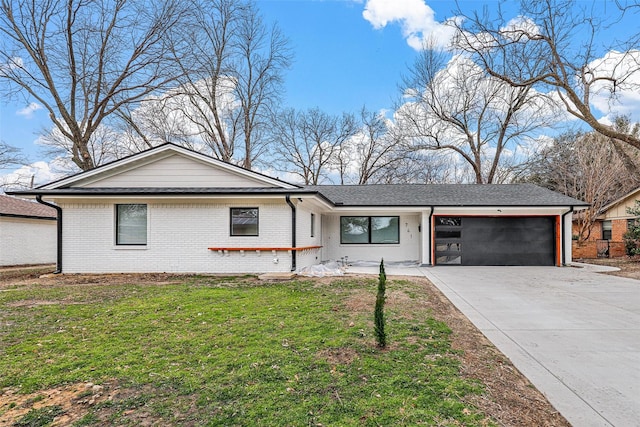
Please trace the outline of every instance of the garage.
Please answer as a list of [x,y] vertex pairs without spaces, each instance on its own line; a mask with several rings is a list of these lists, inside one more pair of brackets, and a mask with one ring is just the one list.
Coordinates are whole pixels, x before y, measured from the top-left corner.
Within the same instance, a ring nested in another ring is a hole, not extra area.
[[481,266],[485,265],[514,266],[555,266],[556,242],[556,216],[516,217],[435,216],[435,265],[444,265]]

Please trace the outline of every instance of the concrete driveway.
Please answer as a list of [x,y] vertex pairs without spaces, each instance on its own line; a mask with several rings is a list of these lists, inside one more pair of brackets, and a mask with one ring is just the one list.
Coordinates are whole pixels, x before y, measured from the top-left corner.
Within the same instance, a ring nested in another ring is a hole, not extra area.
[[514,364],[550,401],[574,426],[640,426],[640,281],[596,273],[594,267],[564,267],[439,267],[419,268]]

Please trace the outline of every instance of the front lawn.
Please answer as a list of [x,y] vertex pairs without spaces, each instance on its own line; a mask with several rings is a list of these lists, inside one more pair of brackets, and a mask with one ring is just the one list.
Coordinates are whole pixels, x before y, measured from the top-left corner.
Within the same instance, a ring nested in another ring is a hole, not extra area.
[[[36,412],[55,411],[56,420],[73,425],[205,425],[236,426],[485,425],[495,424],[486,413],[470,404],[484,393],[485,385],[461,373],[462,351],[452,349],[452,334],[447,324],[434,319],[423,282],[390,280],[387,285],[388,303],[386,307],[388,349],[377,349],[373,335],[373,313],[376,290],[375,279],[360,278],[263,283],[252,277],[183,277],[169,281],[144,284],[82,284],[61,282],[56,285],[25,284],[12,286],[0,292],[0,419],[18,424]],[[71,397],[62,403],[50,398],[71,391]]]

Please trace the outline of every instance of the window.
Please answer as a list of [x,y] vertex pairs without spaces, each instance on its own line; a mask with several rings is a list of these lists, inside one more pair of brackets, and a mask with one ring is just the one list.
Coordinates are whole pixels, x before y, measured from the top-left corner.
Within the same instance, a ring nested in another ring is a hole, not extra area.
[[462,229],[463,217],[447,217],[435,216],[435,263],[439,265],[461,265],[463,253],[462,242]]
[[147,245],[147,204],[118,204],[116,207],[116,245]]
[[345,217],[340,217],[340,232],[342,244],[399,244],[399,216],[382,217],[354,216]]
[[312,213],[310,215],[310,222],[311,220],[310,229],[310,237],[314,237],[315,235],[315,215],[316,214]]
[[231,236],[258,236],[258,208],[231,208],[230,232]]
[[451,226],[458,227],[462,225],[462,218],[460,217],[445,217],[437,216],[436,219],[436,226]]
[[436,239],[445,238],[461,238],[461,230],[443,230],[437,229],[435,235]]
[[610,220],[606,220],[602,222],[602,239],[605,240],[611,240],[612,234],[612,221]]

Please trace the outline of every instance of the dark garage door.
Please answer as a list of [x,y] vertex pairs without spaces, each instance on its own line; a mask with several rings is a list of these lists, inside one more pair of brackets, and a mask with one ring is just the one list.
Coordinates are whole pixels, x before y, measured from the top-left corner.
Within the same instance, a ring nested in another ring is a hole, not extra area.
[[436,264],[473,265],[491,265],[550,266],[555,265],[555,217],[436,217],[435,234],[435,242]]

